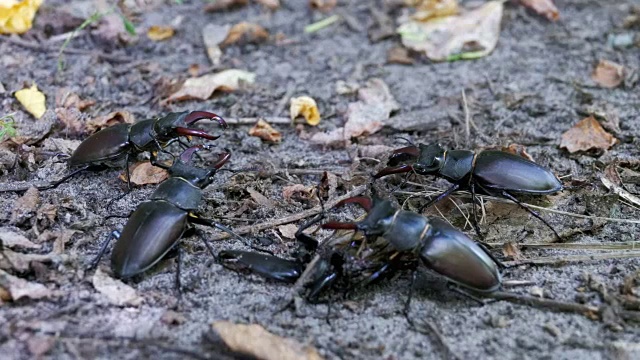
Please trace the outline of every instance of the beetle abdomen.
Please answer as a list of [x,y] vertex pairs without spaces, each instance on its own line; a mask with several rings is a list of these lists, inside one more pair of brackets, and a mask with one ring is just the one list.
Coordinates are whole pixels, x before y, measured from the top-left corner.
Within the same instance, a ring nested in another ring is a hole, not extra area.
[[143,272],[148,269],[160,260],[178,241],[186,228],[188,213],[165,201],[151,201],[142,203],[130,217],[113,249],[111,260],[112,269],[115,275],[120,278],[127,278]]
[[92,163],[111,162],[116,161],[127,153],[130,145],[129,140],[129,134],[130,124],[119,124],[104,129],[92,135],[83,141],[76,149],[68,160],[69,166],[74,166]]
[[483,151],[477,156],[473,172],[474,180],[482,187],[487,189],[504,190],[519,193],[548,194],[562,190],[562,184],[555,176],[552,172],[533,162],[516,155],[499,151]]
[[163,200],[168,202],[183,210],[196,210],[199,206],[202,200],[202,190],[189,183],[188,181],[178,177],[172,177],[161,183],[151,196],[151,200]]
[[474,242],[464,234],[447,223],[436,218],[429,218],[431,226],[429,235],[424,242],[420,251],[420,257],[427,267],[450,280],[462,286],[481,292],[491,292],[497,290],[501,284],[501,277],[496,265],[490,257]]
[[279,258],[275,256],[248,251],[232,250],[225,250],[218,253],[218,258],[222,261],[224,266],[237,270],[247,269],[268,278],[280,281],[291,282],[295,282],[300,276],[305,268],[298,262]]

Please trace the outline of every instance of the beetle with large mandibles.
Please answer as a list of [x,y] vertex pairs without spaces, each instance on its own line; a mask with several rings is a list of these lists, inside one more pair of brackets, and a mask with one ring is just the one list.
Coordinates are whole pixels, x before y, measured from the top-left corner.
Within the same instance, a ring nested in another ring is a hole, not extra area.
[[189,127],[206,118],[215,121],[223,128],[227,128],[226,121],[214,113],[203,111],[172,112],[163,117],[139,121],[133,124],[118,124],[104,129],[90,136],[81,143],[67,160],[69,166],[77,168],[69,174],[47,186],[39,187],[40,190],[44,190],[54,188],[80,172],[91,168],[98,169],[108,167],[119,166],[124,161],[128,188],[130,192],[131,186],[129,172],[129,160],[138,154],[149,150],[153,159],[158,152],[182,136],[192,136],[212,140],[219,138],[204,131]]
[[115,275],[120,278],[129,278],[145,271],[162,259],[169,251],[177,245],[183,234],[190,224],[198,224],[217,228],[231,234],[237,238],[242,239],[226,227],[211,220],[199,217],[195,212],[201,203],[203,198],[202,189],[212,183],[215,173],[229,160],[230,152],[221,153],[211,169],[204,169],[196,167],[190,164],[191,158],[195,152],[204,147],[200,145],[188,148],[169,166],[158,163],[153,164],[167,170],[171,174],[170,178],[161,183],[152,195],[150,200],[141,204],[131,215],[122,232],[114,231],[104,243],[98,255],[94,260],[90,268],[96,267],[112,238],[118,239],[114,247],[111,258],[111,266]]
[[[374,175],[376,179],[390,174],[414,172],[420,175],[432,175],[444,178],[454,185],[430,201],[425,207],[431,206],[457,190],[470,190],[472,195],[474,219],[474,226],[478,236],[482,237],[478,228],[475,201],[475,192],[507,198],[515,202],[541,221],[552,230],[557,238],[561,239],[555,230],[538,214],[518,201],[512,194],[519,194],[542,195],[553,194],[562,190],[563,186],[559,179],[550,171],[534,162],[508,152],[487,150],[479,152],[475,152],[468,150],[447,150],[436,144],[428,145],[420,144],[416,146],[410,146],[395,150],[390,157],[388,166]],[[400,164],[410,160],[412,164]]]

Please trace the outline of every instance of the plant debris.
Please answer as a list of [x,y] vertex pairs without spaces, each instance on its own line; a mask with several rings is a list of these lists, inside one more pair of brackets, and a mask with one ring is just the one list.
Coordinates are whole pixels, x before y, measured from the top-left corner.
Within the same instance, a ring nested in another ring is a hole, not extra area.
[[337,4],[337,0],[309,0],[309,6],[313,9],[318,10],[323,12],[327,12],[333,9]]
[[217,321],[212,324],[212,328],[215,333],[230,350],[238,354],[265,360],[318,360],[322,359],[316,349],[310,346],[300,344],[294,340],[285,338],[272,334],[259,325],[255,324],[243,325],[245,324],[236,324],[226,321]]
[[89,133],[93,133],[98,131],[104,128],[112,126],[117,124],[124,123],[133,124],[135,120],[134,116],[130,112],[122,110],[124,111],[118,111],[112,112],[104,116],[100,116],[94,119],[89,120],[86,124],[86,128]]
[[531,9],[536,13],[545,17],[551,21],[556,21],[560,18],[559,12],[553,1],[554,0],[519,0],[522,5]]
[[10,223],[14,224],[21,224],[35,215],[38,208],[40,204],[40,193],[38,189],[34,187],[30,187],[25,193],[24,195],[17,199],[14,203],[12,211]]
[[307,124],[313,126],[318,125],[321,119],[319,111],[315,100],[308,96],[299,96],[301,97],[292,98],[290,102],[290,115],[292,122],[296,119],[301,116],[305,118]]
[[429,59],[436,61],[452,61],[464,59],[474,59],[488,55],[495,47],[499,38],[503,7],[503,1],[490,1],[480,7],[458,16],[441,17],[424,22],[412,20],[408,20],[398,27],[397,31],[401,36],[403,45],[415,51],[424,52]]
[[220,45],[226,39],[230,29],[231,29],[231,24],[223,25],[219,25],[211,23],[202,28],[202,33],[203,41],[205,45],[208,57],[212,65],[219,65],[223,54]]
[[33,20],[37,11],[44,0],[24,0],[20,1],[16,0],[0,0],[0,34],[21,34],[31,29]]
[[302,202],[308,202],[315,198],[315,186],[306,186],[302,184],[296,184],[283,187],[283,192],[282,192],[284,200],[289,203],[293,201]]
[[242,83],[249,84],[253,84],[255,80],[255,74],[247,71],[236,69],[229,69],[213,74],[204,75],[200,77],[187,79],[179,90],[163,101],[164,104],[174,101],[181,101],[193,99],[206,100],[217,90],[224,91],[234,91],[239,89]]
[[[161,183],[169,177],[168,173],[165,169],[152,165],[149,161],[145,161],[134,164],[130,170],[131,183],[138,185],[157,184]],[[122,181],[127,182],[126,173],[122,173],[119,177]]]
[[16,301],[22,298],[39,299],[52,297],[53,295],[52,291],[42,284],[25,280],[9,274],[2,270],[0,270],[0,295],[1,301]]
[[598,121],[593,116],[589,116],[576,124],[562,135],[560,147],[565,148],[571,153],[594,150],[601,151],[607,150],[617,143],[618,141],[614,136],[605,131]]
[[264,6],[273,11],[274,10],[278,9],[280,6],[280,0],[256,0],[256,2]]
[[38,249],[42,246],[32,242],[22,235],[19,234],[6,228],[0,228],[0,242],[4,247],[9,248],[17,248],[15,247],[26,249]]
[[248,0],[215,0],[217,1],[209,2],[204,8],[204,12],[216,12],[221,11],[230,10],[234,8],[245,6],[248,4]]
[[98,268],[92,278],[92,282],[95,289],[99,292],[112,304],[118,306],[137,306],[142,303],[143,299],[137,295],[136,291],[130,286],[125,284],[121,281],[110,277],[99,268]]
[[259,43],[268,39],[270,33],[265,28],[257,24],[246,22],[242,22],[232,26],[229,30],[225,39],[220,45],[223,46],[227,46],[238,43]]
[[162,26],[154,25],[149,28],[147,32],[147,36],[150,40],[155,41],[161,41],[166,40],[174,36],[175,32],[175,28],[168,26]]
[[615,88],[619,86],[624,80],[625,76],[625,71],[623,66],[611,61],[605,60],[600,60],[598,64],[594,70],[592,74],[592,78],[594,82],[603,87],[608,88]]
[[24,108],[36,118],[39,119],[43,116],[46,110],[45,95],[37,89],[37,85],[33,84],[31,88],[16,91],[15,96],[18,101],[22,104]]
[[621,198],[636,206],[640,206],[640,198],[636,196],[625,190],[621,179],[616,169],[616,164],[609,164],[605,169],[600,179],[604,186],[611,191],[616,194]]
[[415,7],[417,11],[412,15],[412,19],[423,22],[434,18],[451,16],[459,13],[459,6],[457,0],[405,0],[409,5]]
[[246,190],[254,201],[259,205],[268,209],[274,208],[276,205],[276,203],[251,187],[248,187]]
[[276,130],[268,123],[263,119],[259,119],[257,123],[248,131],[249,135],[257,137],[267,142],[274,143],[280,143],[282,140],[282,136],[280,132]]

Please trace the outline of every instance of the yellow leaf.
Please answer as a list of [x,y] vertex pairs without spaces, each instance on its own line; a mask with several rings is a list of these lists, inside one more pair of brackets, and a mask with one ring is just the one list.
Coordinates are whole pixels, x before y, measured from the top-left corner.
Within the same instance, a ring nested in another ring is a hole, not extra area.
[[305,119],[307,124],[312,126],[316,126],[320,121],[320,116],[318,108],[316,103],[314,99],[305,95],[300,97],[294,98],[291,99],[290,112],[290,116],[293,122],[298,116],[303,116]]
[[32,26],[32,22],[35,15],[43,0],[26,0],[22,1],[12,0],[0,0],[0,33],[16,33],[20,34],[29,30]]
[[174,35],[175,31],[172,27],[164,26],[151,26],[148,31],[147,33],[147,37],[151,40],[156,41],[160,41],[165,40],[170,38]]
[[31,88],[27,89],[23,89],[16,92],[15,96],[19,102],[23,105],[25,109],[35,117],[39,119],[44,114],[46,110],[45,99],[45,95],[37,89],[37,85],[34,84]]

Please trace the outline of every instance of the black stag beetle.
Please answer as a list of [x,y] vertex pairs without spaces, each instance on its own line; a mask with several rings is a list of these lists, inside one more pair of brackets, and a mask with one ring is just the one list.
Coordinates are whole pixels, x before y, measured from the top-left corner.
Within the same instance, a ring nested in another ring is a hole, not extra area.
[[[42,190],[53,189],[77,174],[88,169],[101,169],[108,167],[120,166],[124,160],[128,188],[130,192],[131,186],[129,171],[129,160],[138,154],[150,150],[152,162],[158,152],[182,136],[190,137],[192,136],[212,140],[220,138],[198,129],[189,128],[201,120],[208,119],[215,121],[225,130],[228,126],[224,119],[213,113],[204,111],[170,113],[163,117],[139,121],[133,124],[118,124],[104,129],[90,136],[81,143],[67,160],[69,167],[78,167],[73,171],[61,179],[38,189]],[[184,148],[189,146],[181,142]]]
[[[506,198],[514,202],[526,210],[552,230],[557,239],[561,241],[560,235],[539,214],[517,200],[512,194],[548,195],[561,191],[563,186],[559,179],[550,171],[535,163],[520,156],[505,152],[487,150],[476,153],[468,150],[446,150],[439,145],[430,145],[420,144],[416,146],[409,146],[395,150],[390,157],[388,166],[374,175],[376,179],[390,174],[414,172],[420,175],[433,175],[444,178],[453,183],[451,187],[438,196],[427,203],[423,208],[431,206],[457,190],[471,190],[473,204],[474,228],[481,240],[482,238],[477,222],[476,203],[475,192]],[[413,164],[400,164],[409,160],[413,160]]]
[[[368,281],[373,280],[396,268],[395,263],[406,255],[417,257],[430,270],[458,286],[451,288],[472,298],[477,298],[462,289],[467,289],[474,293],[489,294],[500,289],[502,282],[498,266],[491,255],[463,233],[442,220],[434,217],[426,217],[414,212],[395,208],[390,201],[363,197],[353,197],[341,201],[337,206],[353,203],[361,206],[368,212],[367,216],[361,221],[347,223],[331,221],[321,225],[326,229],[336,229],[355,230],[363,233],[368,242],[373,243],[379,238],[390,247],[387,251],[390,255],[386,262],[370,276]],[[405,309],[408,310],[411,297],[410,292]],[[411,289],[416,275],[414,270]]]
[[[207,146],[199,145],[186,149],[170,166],[155,164],[169,171],[170,177],[162,183],[152,195],[150,200],[139,205],[131,215],[122,232],[114,231],[103,244],[98,255],[91,264],[90,269],[96,266],[105,252],[110,241],[114,238],[118,239],[112,252],[111,261],[112,270],[117,277],[125,279],[141,273],[152,267],[177,245],[184,232],[188,229],[190,224],[198,224],[217,228],[228,233],[243,241],[245,240],[226,227],[211,220],[199,217],[195,212],[203,200],[202,189],[212,183],[216,172],[229,160],[230,152],[221,153],[211,169],[203,169],[191,165],[191,157],[198,151]],[[212,250],[202,234],[198,233],[213,256]],[[180,258],[178,260],[177,284],[179,289],[179,268]],[[178,256],[180,257],[180,251],[178,247]]]

